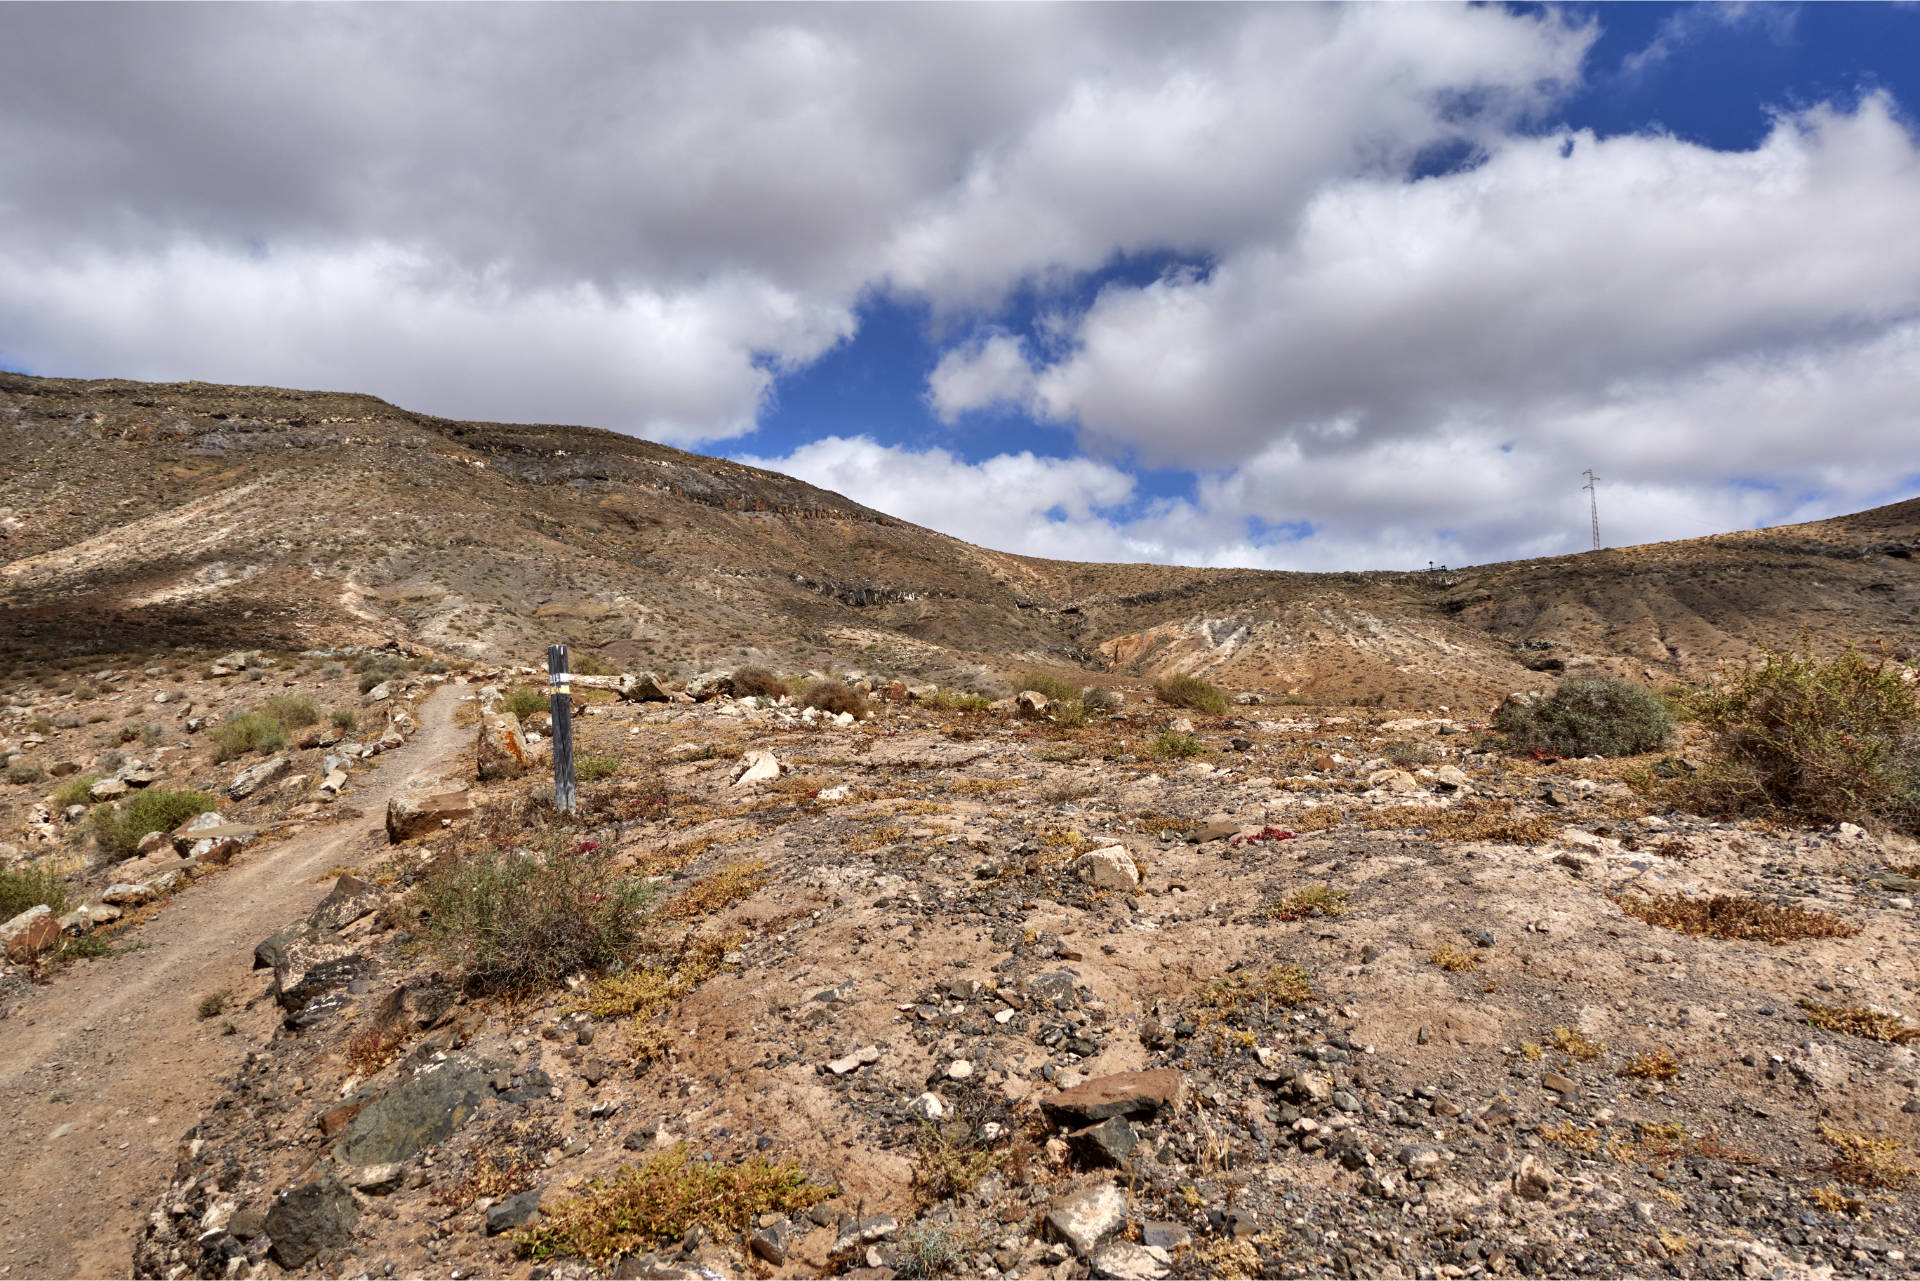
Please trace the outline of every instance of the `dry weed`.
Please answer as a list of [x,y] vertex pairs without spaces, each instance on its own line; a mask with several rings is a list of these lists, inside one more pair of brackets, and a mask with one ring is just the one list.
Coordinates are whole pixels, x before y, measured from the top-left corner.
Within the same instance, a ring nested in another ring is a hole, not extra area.
[[1798,1002],[1807,1013],[1809,1023],[1824,1030],[1851,1035],[1887,1044],[1908,1045],[1920,1040],[1920,1031],[1897,1017],[1861,1007],[1827,1005],[1808,999]]
[[1466,972],[1475,969],[1478,964],[1478,958],[1474,953],[1443,943],[1434,952],[1430,957],[1431,963],[1448,972]]
[[1606,1052],[1606,1043],[1591,1040],[1576,1030],[1562,1026],[1555,1028],[1549,1039],[1554,1049],[1576,1060],[1590,1061],[1598,1058]]
[[1819,1128],[1820,1138],[1839,1153],[1827,1165],[1827,1171],[1846,1183],[1871,1189],[1894,1190],[1904,1188],[1920,1170],[1903,1155],[1903,1144],[1897,1139],[1869,1136],[1824,1125]]
[[1489,799],[1454,807],[1388,806],[1362,815],[1362,825],[1370,830],[1391,829],[1421,829],[1433,840],[1537,845],[1554,837],[1559,825],[1547,816],[1521,814],[1511,801]]
[[1622,911],[1650,924],[1685,933],[1720,939],[1778,944],[1805,938],[1846,938],[1859,933],[1859,928],[1829,913],[1769,903],[1751,898],[1720,895],[1701,900],[1682,895],[1655,896],[1647,899],[1623,894],[1609,896]]
[[1649,1080],[1666,1081],[1673,1080],[1679,1075],[1680,1067],[1679,1061],[1668,1047],[1660,1047],[1654,1050],[1637,1055],[1626,1063],[1620,1070],[1621,1075]]
[[1266,919],[1278,921],[1298,921],[1318,914],[1323,917],[1339,918],[1347,914],[1349,893],[1320,885],[1297,890],[1261,907],[1256,914]]

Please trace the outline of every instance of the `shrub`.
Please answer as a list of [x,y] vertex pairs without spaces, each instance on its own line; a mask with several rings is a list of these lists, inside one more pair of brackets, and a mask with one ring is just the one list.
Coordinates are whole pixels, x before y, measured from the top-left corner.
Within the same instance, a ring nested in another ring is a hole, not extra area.
[[334,727],[342,731],[351,731],[357,723],[357,710],[347,707],[333,709],[331,716],[331,722]]
[[1627,893],[1609,896],[1622,911],[1647,923],[1679,932],[1729,940],[1758,941],[1776,945],[1795,940],[1811,938],[1846,938],[1860,933],[1859,928],[1830,913],[1744,897],[1722,895],[1699,899],[1680,894],[1640,898]]
[[345,674],[346,668],[337,661],[330,661],[321,666],[320,673],[323,678],[333,679]]
[[140,740],[144,746],[158,746],[163,740],[165,731],[163,726],[156,722],[149,722],[140,729]]
[[69,806],[87,802],[90,790],[94,784],[100,781],[101,775],[93,772],[72,776],[55,790],[52,798],[56,807],[64,809]]
[[800,697],[801,705],[833,714],[850,713],[857,719],[864,719],[868,713],[866,699],[860,691],[843,682],[832,680],[814,680],[805,685]]
[[280,751],[287,743],[286,728],[280,721],[264,712],[254,711],[230,718],[214,731],[217,761],[227,761],[253,751]]
[[1152,752],[1155,756],[1172,757],[1191,757],[1201,755],[1204,749],[1200,741],[1194,736],[1165,731],[1158,735],[1152,746]]
[[120,770],[126,763],[126,757],[123,752],[116,750],[110,750],[99,757],[98,764],[103,772],[110,773]]
[[102,849],[112,857],[125,857],[134,853],[140,840],[151,832],[170,832],[191,817],[215,809],[217,805],[211,796],[195,791],[150,787],[135,793],[120,805],[103,804],[95,807],[90,817],[91,826]]
[[462,860],[423,881],[419,891],[433,947],[474,986],[484,991],[518,991],[551,986],[577,971],[597,971],[632,957],[642,946],[645,921],[642,910],[652,897],[646,882],[620,877],[604,851],[531,857],[500,851],[485,851]]
[[121,744],[129,743],[139,738],[141,733],[140,725],[129,722],[119,726],[115,733],[115,741]]
[[1671,737],[1674,722],[1663,700],[1654,691],[1609,677],[1565,679],[1552,695],[1524,704],[1504,703],[1494,717],[1494,727],[1507,735],[1510,748],[1519,751],[1540,751],[1568,757],[1597,756],[1616,757],[1658,750]]
[[963,693],[946,690],[939,690],[922,700],[924,706],[935,709],[968,712],[981,712],[989,707],[991,700],[984,695]]
[[1078,688],[1047,673],[1036,671],[1029,671],[1020,676],[1016,682],[1019,690],[1030,690],[1040,693],[1050,701],[1062,701],[1077,700],[1079,696]]
[[797,1215],[833,1194],[833,1189],[812,1183],[798,1167],[753,1155],[735,1163],[695,1160],[683,1144],[621,1169],[608,1178],[591,1180],[579,1193],[543,1210],[541,1224],[519,1236],[524,1251],[537,1260],[558,1257],[585,1258],[601,1265],[621,1254],[642,1252],[681,1238],[696,1224],[722,1240],[738,1238],[760,1214]]
[[575,763],[576,779],[581,782],[599,781],[612,776],[619,771],[621,763],[616,756],[587,754],[577,757]]
[[282,694],[265,699],[261,710],[288,728],[299,728],[315,724],[321,719],[319,709],[313,697],[301,694]]
[[35,906],[46,905],[57,916],[66,910],[67,898],[64,880],[49,868],[42,866],[27,866],[19,869],[0,871],[0,921],[5,921]]
[[789,693],[786,683],[767,667],[755,665],[748,665],[736,669],[731,676],[736,696],[757,696],[777,699]]
[[1109,715],[1120,711],[1124,706],[1125,700],[1123,694],[1105,687],[1093,686],[1083,691],[1082,702],[1090,711]]
[[406,674],[403,668],[398,670],[386,669],[374,669],[363,674],[358,683],[358,691],[363,694],[369,693],[379,686],[398,679]]
[[1190,675],[1173,675],[1153,682],[1153,691],[1159,701],[1168,706],[1187,708],[1211,715],[1224,715],[1228,710],[1228,700],[1223,692],[1208,682]]
[[[593,654],[582,652],[569,654],[570,667],[571,673],[587,676],[610,676],[619,674],[614,668]],[[440,671],[446,668],[442,665]]]
[[526,688],[517,688],[507,692],[502,699],[502,707],[517,718],[523,721],[530,717],[549,710],[550,704],[548,696],[537,690]]
[[5,770],[5,776],[8,782],[21,785],[41,782],[46,776],[42,767],[35,763],[17,761],[8,764]]
[[1816,822],[1869,822],[1920,833],[1920,688],[1906,680],[1898,666],[1873,660],[1850,648],[1826,662],[1807,654],[1766,653],[1765,661],[1720,688],[1697,694],[1689,705],[1714,740],[1713,760],[1687,787],[1692,802],[1721,812],[1773,808]]

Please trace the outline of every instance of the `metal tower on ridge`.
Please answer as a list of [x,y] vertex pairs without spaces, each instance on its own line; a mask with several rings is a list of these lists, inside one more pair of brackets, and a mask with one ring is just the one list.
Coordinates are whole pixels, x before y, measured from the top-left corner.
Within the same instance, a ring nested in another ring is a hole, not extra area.
[[1597,478],[1590,467],[1583,472],[1588,482],[1582,488],[1588,491],[1590,496],[1590,506],[1593,550],[1601,550],[1601,544],[1597,511],[1597,491],[1595,485]]

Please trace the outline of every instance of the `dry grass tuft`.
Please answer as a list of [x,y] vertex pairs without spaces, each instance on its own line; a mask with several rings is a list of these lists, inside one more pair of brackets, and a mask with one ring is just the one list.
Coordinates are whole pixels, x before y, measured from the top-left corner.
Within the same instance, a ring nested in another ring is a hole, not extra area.
[[1539,1137],[1584,1153],[1592,1153],[1598,1149],[1600,1134],[1599,1127],[1582,1127],[1570,1120],[1553,1125],[1542,1126],[1538,1131]]
[[1450,944],[1442,943],[1430,957],[1431,963],[1448,972],[1467,972],[1477,968],[1478,958],[1473,952],[1460,949]]
[[1211,982],[1194,992],[1188,1003],[1196,1028],[1211,1034],[1217,1051],[1231,1044],[1250,1049],[1258,1037],[1244,1025],[1257,1016],[1262,1019],[1275,1008],[1293,1008],[1313,998],[1311,985],[1305,971],[1292,963],[1262,967],[1249,967]]
[[1642,898],[1626,894],[1609,896],[1623,912],[1652,925],[1689,934],[1736,941],[1755,941],[1777,944],[1807,938],[1847,938],[1859,933],[1859,928],[1829,913],[1775,904],[1745,897],[1715,896],[1705,900],[1676,895]]
[[1871,1189],[1894,1190],[1904,1188],[1920,1170],[1903,1156],[1903,1144],[1896,1139],[1869,1136],[1824,1125],[1819,1128],[1820,1138],[1839,1153],[1826,1166],[1827,1171],[1846,1183]]
[[1844,1194],[1835,1187],[1830,1185],[1814,1189],[1808,1195],[1808,1200],[1818,1209],[1827,1213],[1837,1213],[1859,1218],[1868,1218],[1869,1214],[1864,1199]]
[[659,915],[663,921],[682,921],[711,916],[742,900],[771,880],[764,863],[757,859],[748,859],[722,869],[696,882],[664,906]]
[[1343,822],[1346,816],[1344,811],[1333,805],[1324,805],[1307,808],[1287,821],[1289,829],[1300,835],[1321,831],[1330,830]]
[[1554,1049],[1576,1060],[1591,1061],[1600,1057],[1606,1050],[1605,1043],[1591,1040],[1576,1030],[1562,1026],[1555,1028],[1549,1039]]
[[1320,884],[1292,892],[1260,908],[1257,914],[1265,919],[1281,921],[1295,921],[1308,918],[1317,913],[1323,917],[1337,918],[1346,915],[1349,910],[1349,892]]
[[1362,815],[1362,825],[1370,830],[1407,828],[1424,829],[1430,839],[1463,842],[1479,842],[1535,845],[1551,839],[1558,830],[1558,822],[1546,816],[1521,814],[1510,800],[1474,801],[1455,807],[1389,806]]
[[904,828],[889,824],[875,827],[847,836],[843,842],[843,847],[852,852],[864,852],[896,843],[904,839]]
[[1621,1075],[1649,1080],[1668,1081],[1678,1077],[1680,1070],[1680,1063],[1670,1048],[1659,1047],[1654,1050],[1637,1055],[1626,1063],[1620,1070]]
[[697,1224],[723,1241],[739,1237],[760,1213],[798,1214],[834,1194],[832,1189],[813,1183],[794,1163],[776,1163],[754,1155],[734,1164],[695,1160],[682,1145],[591,1182],[580,1195],[542,1208],[545,1219],[540,1226],[515,1235],[522,1252],[533,1258],[576,1257],[603,1265],[619,1254],[642,1252],[681,1237]]
[[1826,1005],[1809,999],[1802,999],[1799,1003],[1813,1025],[1827,1031],[1846,1034],[1887,1044],[1908,1045],[1920,1040],[1920,1031],[1896,1016],[1877,1012],[1863,1007]]

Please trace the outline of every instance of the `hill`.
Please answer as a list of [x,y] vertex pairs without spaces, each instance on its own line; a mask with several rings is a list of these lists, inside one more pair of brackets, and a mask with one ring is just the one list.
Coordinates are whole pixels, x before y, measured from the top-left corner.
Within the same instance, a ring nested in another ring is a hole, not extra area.
[[751,659],[789,668],[847,666],[991,683],[1008,669],[1043,664],[1136,680],[1173,670],[1203,671],[1232,688],[1316,701],[1431,706],[1542,684],[1552,671],[1603,668],[1654,680],[1687,679],[1810,630],[1822,646],[1851,640],[1899,651],[1920,648],[1920,500],[1813,524],[1437,573],[1304,574],[1047,561],[985,550],[912,525],[786,476],[586,427],[458,422],[407,411],[367,396],[253,387],[48,379],[0,373],[0,431],[10,463],[0,481],[0,641],[14,661],[174,644],[300,646],[391,641],[459,659],[529,658],[558,638],[615,666],[687,672]]

